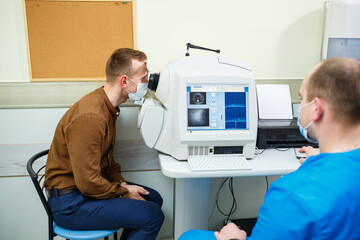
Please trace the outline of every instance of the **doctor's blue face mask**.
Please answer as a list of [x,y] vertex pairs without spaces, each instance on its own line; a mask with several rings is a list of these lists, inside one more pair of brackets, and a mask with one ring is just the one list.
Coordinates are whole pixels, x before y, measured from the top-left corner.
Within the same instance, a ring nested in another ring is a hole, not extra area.
[[312,100],[312,101],[304,105],[299,107],[299,113],[297,123],[298,126],[301,134],[303,135],[305,139],[312,143],[317,143],[317,140],[313,138],[310,137],[308,133],[308,129],[314,122],[313,120],[306,126],[303,128],[300,122],[301,109],[305,108],[309,106],[314,103],[315,100]]

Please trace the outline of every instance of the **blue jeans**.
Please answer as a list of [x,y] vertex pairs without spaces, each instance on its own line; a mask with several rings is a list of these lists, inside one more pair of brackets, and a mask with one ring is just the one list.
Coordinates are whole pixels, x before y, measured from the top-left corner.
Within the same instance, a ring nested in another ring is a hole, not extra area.
[[[157,191],[147,187],[143,186],[150,194],[142,196],[147,201],[136,200],[124,198],[100,199],[96,199],[84,196],[78,191],[49,199],[49,204],[53,214],[55,222],[60,226],[69,229],[79,230],[100,229],[112,229],[123,228],[123,233],[120,240],[155,240],[164,220],[164,215],[161,209],[163,199]],[[129,185],[139,185],[128,182]]]

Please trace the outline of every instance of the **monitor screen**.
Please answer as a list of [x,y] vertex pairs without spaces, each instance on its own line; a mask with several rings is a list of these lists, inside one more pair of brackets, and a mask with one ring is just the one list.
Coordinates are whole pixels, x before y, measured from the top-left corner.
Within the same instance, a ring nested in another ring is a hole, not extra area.
[[207,131],[232,130],[236,131],[241,130],[249,130],[249,88],[247,84],[236,85],[224,84],[219,85],[213,84],[187,84],[186,88],[187,90],[187,132],[200,131]]
[[329,38],[328,45],[327,58],[336,57],[349,57],[354,58],[360,61],[360,38]]

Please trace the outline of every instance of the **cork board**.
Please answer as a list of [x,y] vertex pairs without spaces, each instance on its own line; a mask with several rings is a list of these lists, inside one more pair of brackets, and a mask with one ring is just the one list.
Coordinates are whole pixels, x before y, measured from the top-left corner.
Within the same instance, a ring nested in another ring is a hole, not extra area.
[[94,81],[105,80],[105,65],[108,58],[115,49],[123,47],[135,48],[134,25],[134,1],[64,1],[44,0],[40,1],[28,0],[24,0],[26,29],[29,61],[30,81]]

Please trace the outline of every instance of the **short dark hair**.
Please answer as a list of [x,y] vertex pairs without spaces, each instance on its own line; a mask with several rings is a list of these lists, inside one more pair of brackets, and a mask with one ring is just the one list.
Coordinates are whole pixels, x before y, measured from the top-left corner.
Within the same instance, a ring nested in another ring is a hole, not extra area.
[[106,81],[111,83],[114,82],[117,77],[121,75],[126,75],[131,76],[132,72],[132,60],[135,59],[141,61],[145,61],[147,58],[146,54],[138,50],[136,50],[128,48],[121,48],[114,51],[109,58],[106,64]]
[[360,123],[360,62],[352,58],[340,57],[330,58],[322,61],[312,74],[309,76],[309,80],[307,88],[307,100],[310,101],[316,97],[320,97],[329,103],[331,109],[334,114],[335,120],[340,123],[350,125],[355,125]]

